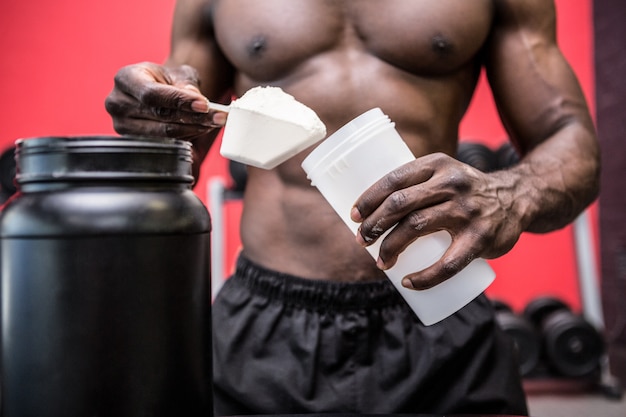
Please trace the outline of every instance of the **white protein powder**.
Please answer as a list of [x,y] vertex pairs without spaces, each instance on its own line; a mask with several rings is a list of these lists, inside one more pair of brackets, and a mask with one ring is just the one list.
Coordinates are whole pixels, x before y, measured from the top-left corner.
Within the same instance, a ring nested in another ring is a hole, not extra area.
[[239,108],[259,113],[274,119],[282,120],[299,126],[310,133],[310,135],[320,139],[326,135],[326,127],[314,111],[302,103],[297,101],[293,96],[284,92],[280,87],[260,86],[251,89],[238,99],[231,103],[231,108]]
[[326,136],[326,127],[313,110],[282,90],[278,87],[262,86],[250,89],[238,99],[232,102],[224,133],[222,144],[220,151],[224,157],[261,168],[270,169],[281,163],[322,139]]

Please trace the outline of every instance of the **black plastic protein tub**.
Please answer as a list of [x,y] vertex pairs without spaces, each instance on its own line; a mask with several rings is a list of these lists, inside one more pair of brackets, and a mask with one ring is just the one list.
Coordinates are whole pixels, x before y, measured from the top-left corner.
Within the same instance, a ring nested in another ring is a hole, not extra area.
[[192,190],[191,144],[176,140],[106,136],[45,137],[20,140],[16,143],[17,191],[0,212],[2,304],[2,416],[65,417],[82,416],[211,416],[210,237],[210,217],[205,207]]

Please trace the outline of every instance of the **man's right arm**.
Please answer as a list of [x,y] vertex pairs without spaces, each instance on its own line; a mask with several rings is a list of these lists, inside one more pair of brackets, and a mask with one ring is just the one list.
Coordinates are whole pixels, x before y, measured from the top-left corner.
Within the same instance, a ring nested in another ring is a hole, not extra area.
[[208,108],[207,98],[212,101],[220,101],[231,94],[233,71],[216,44],[211,21],[210,0],[179,0],[176,6],[172,31],[170,55],[164,65],[146,62],[127,66],[119,70],[115,77],[115,84],[105,103],[107,111],[112,115],[115,130],[120,134],[167,137],[189,140],[194,146],[194,170],[196,175],[201,163],[225,121],[225,116],[212,111]]
[[211,101],[218,102],[229,101],[232,91],[234,69],[225,57],[217,44],[213,26],[212,11],[212,0],[178,0],[175,8],[173,25],[171,35],[171,44],[170,55],[165,64],[168,67],[177,67],[183,65],[189,65],[198,71],[199,80],[201,80],[200,91]]

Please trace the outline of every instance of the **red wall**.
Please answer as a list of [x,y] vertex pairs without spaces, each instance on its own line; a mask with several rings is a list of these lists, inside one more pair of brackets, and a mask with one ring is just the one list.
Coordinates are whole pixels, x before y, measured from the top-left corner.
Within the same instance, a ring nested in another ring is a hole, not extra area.
[[[32,136],[113,133],[111,122],[103,107],[103,101],[111,88],[114,75],[119,66],[145,60],[160,62],[164,60],[168,52],[170,23],[174,0],[112,0],[91,2],[74,0],[37,1],[33,0],[5,1],[0,9],[0,50],[4,51],[0,68],[0,92],[2,100],[0,115],[0,150],[7,148],[18,138]],[[506,300],[519,310],[531,297],[549,292],[563,298],[576,308],[580,307],[571,227],[548,235],[524,235],[516,248],[504,257],[491,262],[499,277],[488,292]],[[559,24],[559,40],[564,52],[580,78],[584,90],[593,107],[592,13],[590,0],[557,0]],[[488,90],[481,84],[468,116],[461,129],[462,137],[468,139],[480,138],[489,145],[496,146],[505,140],[505,135],[497,119]],[[227,164],[213,151],[209,163],[205,164],[197,193],[206,201],[206,179],[215,175],[222,175]],[[240,206],[229,204],[228,217],[230,228],[234,235]],[[227,254],[228,262],[232,262],[237,246],[236,236],[230,236]],[[592,210],[594,225],[596,211]]]

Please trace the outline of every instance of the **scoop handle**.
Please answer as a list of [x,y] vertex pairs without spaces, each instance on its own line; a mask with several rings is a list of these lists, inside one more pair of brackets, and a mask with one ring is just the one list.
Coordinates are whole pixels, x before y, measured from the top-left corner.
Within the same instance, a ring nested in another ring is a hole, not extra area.
[[229,105],[224,105],[217,103],[209,102],[209,108],[213,110],[221,111],[222,112],[229,113],[229,112],[231,108]]

